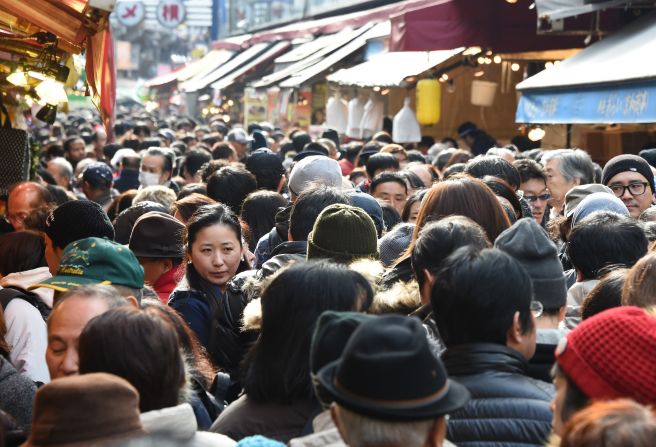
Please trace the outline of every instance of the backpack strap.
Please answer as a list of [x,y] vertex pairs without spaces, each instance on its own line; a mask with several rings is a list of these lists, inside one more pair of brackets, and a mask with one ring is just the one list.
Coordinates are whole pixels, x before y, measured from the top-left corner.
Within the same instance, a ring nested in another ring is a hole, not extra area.
[[0,304],[3,310],[4,311],[8,305],[13,299],[18,298],[26,301],[38,310],[44,320],[47,321],[50,311],[47,305],[41,301],[37,295],[19,288],[11,287],[7,287],[0,289]]
[[20,290],[12,288],[2,288],[0,291],[0,304],[3,310],[4,311],[8,305],[13,299],[21,297],[25,294]]

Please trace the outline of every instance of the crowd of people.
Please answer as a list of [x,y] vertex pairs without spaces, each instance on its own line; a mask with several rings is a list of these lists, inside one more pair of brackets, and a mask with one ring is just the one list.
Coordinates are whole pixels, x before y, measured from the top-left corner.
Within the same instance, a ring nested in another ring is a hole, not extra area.
[[302,130],[283,131],[266,122],[231,128],[218,119],[201,126],[188,117],[159,118],[141,114],[121,117],[112,130],[113,142],[93,119],[72,115],[48,128],[33,131],[42,148],[36,178],[10,186],[0,234],[0,445],[232,446],[353,447],[526,446],[653,446],[656,439],[656,310],[656,216],[655,197],[656,149],[616,156],[601,167],[582,149],[520,150],[512,144],[502,147],[471,122],[459,126],[459,139],[425,140],[413,146],[395,144],[389,134],[381,131],[368,141],[347,141],[331,128],[315,139]]

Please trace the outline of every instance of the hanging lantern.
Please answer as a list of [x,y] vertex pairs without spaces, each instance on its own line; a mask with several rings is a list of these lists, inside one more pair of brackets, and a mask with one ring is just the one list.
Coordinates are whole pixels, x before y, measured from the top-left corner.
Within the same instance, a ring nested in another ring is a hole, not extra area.
[[435,79],[423,79],[417,82],[416,91],[416,113],[418,122],[422,125],[427,126],[433,125],[439,122],[441,111],[441,86],[439,81]]
[[326,120],[325,125],[327,128],[331,128],[342,134],[346,133],[348,114],[348,107],[346,101],[342,99],[339,93],[335,93],[335,95],[328,99],[326,106]]

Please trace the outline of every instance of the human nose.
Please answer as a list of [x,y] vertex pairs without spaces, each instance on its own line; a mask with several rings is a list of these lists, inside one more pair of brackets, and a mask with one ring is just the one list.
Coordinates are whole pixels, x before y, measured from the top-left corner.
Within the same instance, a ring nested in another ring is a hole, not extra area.
[[212,260],[214,266],[221,266],[224,264],[224,260],[222,255],[221,253],[217,251],[214,255]]
[[630,192],[628,187],[624,187],[621,197],[623,199],[624,199],[628,200],[633,199],[633,195]]
[[61,370],[65,376],[76,375],[79,371],[79,356],[76,348],[68,348],[61,365]]

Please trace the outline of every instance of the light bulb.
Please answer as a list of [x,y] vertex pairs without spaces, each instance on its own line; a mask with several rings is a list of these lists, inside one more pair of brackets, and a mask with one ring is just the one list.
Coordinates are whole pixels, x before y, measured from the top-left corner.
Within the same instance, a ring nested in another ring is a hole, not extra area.
[[534,142],[539,141],[543,139],[546,133],[545,130],[540,127],[535,127],[529,131],[528,136],[529,140],[534,141]]
[[511,70],[515,72],[519,71],[520,67],[521,66],[517,63],[513,63],[511,66]]
[[7,76],[7,81],[17,86],[22,87],[26,86],[28,84],[28,80],[26,75],[24,71],[20,68],[19,67],[16,71]]
[[36,86],[35,90],[39,97],[44,101],[49,104],[55,105],[63,102],[67,102],[68,98],[64,88],[63,84],[54,80],[49,78],[41,82],[40,84]]
[[493,59],[494,63],[498,64],[502,62],[502,60],[501,56],[497,55],[495,55]]

